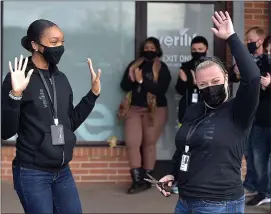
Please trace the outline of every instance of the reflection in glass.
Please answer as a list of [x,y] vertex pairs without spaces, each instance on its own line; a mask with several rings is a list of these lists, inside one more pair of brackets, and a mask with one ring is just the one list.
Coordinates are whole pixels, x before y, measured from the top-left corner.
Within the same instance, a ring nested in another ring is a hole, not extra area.
[[178,76],[179,69],[182,63],[191,59],[190,50],[190,45],[191,41],[195,36],[200,35],[206,37],[209,43],[209,49],[208,54],[213,56],[213,40],[214,42],[213,34],[210,29],[212,25],[211,15],[214,11],[214,4],[197,4],[193,3],[189,4],[183,3],[147,3],[147,10],[148,14],[147,19],[147,25],[148,27],[147,32],[148,36],[153,36],[159,38],[164,54],[162,59],[168,66],[171,72],[172,79],[170,87],[167,94],[169,111],[169,117],[164,134],[160,139],[157,146],[157,159],[171,159],[175,148],[174,142],[178,119],[177,115],[178,109],[177,109],[180,97],[175,91],[175,86]]

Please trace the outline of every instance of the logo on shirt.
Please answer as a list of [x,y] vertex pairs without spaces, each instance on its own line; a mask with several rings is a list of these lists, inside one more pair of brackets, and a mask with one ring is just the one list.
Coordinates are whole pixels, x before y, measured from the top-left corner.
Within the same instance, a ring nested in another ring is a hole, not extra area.
[[48,102],[47,104],[46,98],[44,92],[44,90],[42,89],[40,89],[40,94],[39,92],[40,96],[39,94],[39,99],[43,101],[42,102],[45,109],[46,108],[48,107]]

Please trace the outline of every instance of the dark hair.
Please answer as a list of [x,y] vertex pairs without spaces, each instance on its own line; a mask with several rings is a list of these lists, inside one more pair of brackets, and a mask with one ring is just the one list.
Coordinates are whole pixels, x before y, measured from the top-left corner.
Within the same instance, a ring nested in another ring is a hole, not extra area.
[[146,43],[150,42],[153,43],[156,49],[157,53],[157,55],[159,58],[162,57],[163,53],[163,51],[162,51],[160,43],[158,39],[154,37],[150,37],[145,40],[140,48],[140,57],[144,56],[143,55],[144,49],[144,45],[145,47]]
[[206,38],[202,36],[197,36],[193,38],[191,42],[191,47],[193,44],[200,43],[204,44],[207,48],[208,50],[208,42]]
[[263,48],[266,49],[267,48],[270,43],[271,45],[271,36],[267,36],[264,41],[263,44]]
[[21,45],[27,50],[31,52],[33,52],[34,51],[32,47],[31,42],[34,41],[39,43],[40,41],[41,36],[43,35],[44,31],[51,27],[56,26],[58,26],[49,20],[39,19],[40,20],[36,20],[29,25],[27,32],[27,36],[24,36],[21,40]]

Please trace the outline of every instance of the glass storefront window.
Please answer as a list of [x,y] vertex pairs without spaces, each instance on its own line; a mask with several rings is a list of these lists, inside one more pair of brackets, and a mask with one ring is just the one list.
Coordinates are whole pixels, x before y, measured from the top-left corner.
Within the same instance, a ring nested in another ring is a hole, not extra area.
[[28,56],[30,53],[24,50],[20,43],[22,37],[26,35],[27,29],[31,22],[41,18],[50,20],[57,24],[61,28],[65,35],[65,52],[59,65],[59,69],[64,72],[67,76],[73,89],[74,97],[74,104],[75,106],[89,90],[91,86],[90,79],[90,75],[87,64],[87,57],[90,57],[93,61],[95,69],[101,68],[102,72],[101,80],[102,88],[102,92],[92,113],[76,132],[78,141],[104,141],[113,136],[117,136],[119,140],[123,140],[123,128],[116,117],[117,110],[120,102],[123,97],[119,84],[121,80],[124,70],[129,62],[134,59],[135,13],[135,2],[115,1],[5,1],[3,9],[3,49],[2,74],[4,79],[8,71],[8,60],[14,61],[14,57],[21,55]]
[[209,29],[213,26],[210,14],[213,14],[214,10],[214,4],[183,3],[159,2],[155,3],[150,1],[147,5],[147,35],[157,37],[160,41],[164,55],[162,59],[168,66],[171,72],[172,80],[167,95],[169,112],[169,118],[164,133],[160,138],[157,147],[157,159],[162,160],[172,159],[171,158],[175,149],[175,141],[174,141],[178,124],[177,114],[178,110],[178,104],[181,97],[176,93],[175,88],[181,64],[191,59],[190,48],[191,40],[198,35],[206,37],[209,44],[208,54],[212,56],[214,51],[214,37],[212,31]]

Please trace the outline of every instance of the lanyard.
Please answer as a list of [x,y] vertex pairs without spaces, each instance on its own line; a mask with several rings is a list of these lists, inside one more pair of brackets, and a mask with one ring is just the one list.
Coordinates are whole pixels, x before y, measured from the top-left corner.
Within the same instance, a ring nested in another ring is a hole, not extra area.
[[49,88],[44,76],[40,70],[38,70],[39,74],[44,85],[48,95],[50,99],[51,104],[53,107],[52,111],[53,113],[53,117],[55,125],[58,125],[57,106],[56,90],[54,77],[52,74],[51,81],[53,92],[53,99],[52,99]]

